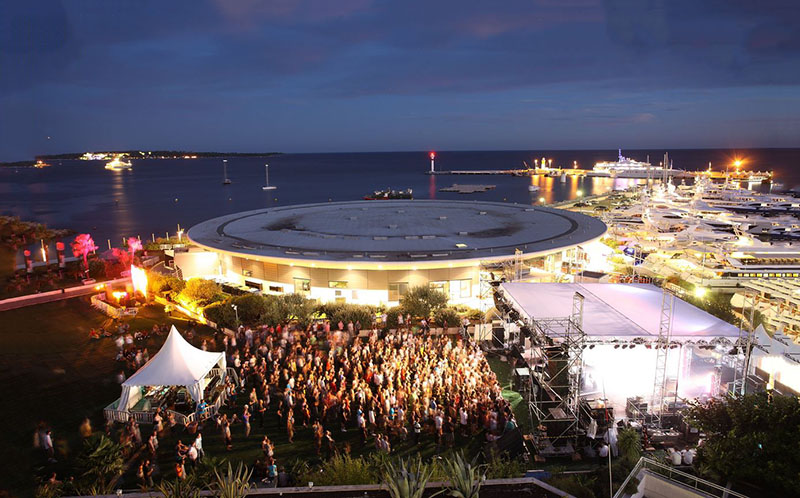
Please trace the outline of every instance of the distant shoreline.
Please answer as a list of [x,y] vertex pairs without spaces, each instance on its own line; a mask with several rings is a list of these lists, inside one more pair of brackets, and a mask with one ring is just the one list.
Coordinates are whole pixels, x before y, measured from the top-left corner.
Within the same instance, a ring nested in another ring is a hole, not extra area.
[[[100,151],[92,154],[112,156],[121,156],[129,159],[142,160],[175,159],[224,158],[237,158],[246,157],[250,158],[269,157],[283,154],[280,152],[257,152],[253,153],[243,152],[204,152],[169,150],[163,150],[143,152],[136,150],[129,151]],[[46,162],[61,160],[84,160],[85,153],[66,153],[62,154],[38,155],[34,160],[7,162],[0,162],[0,167],[34,167],[38,161]],[[107,160],[105,158],[92,160]]]

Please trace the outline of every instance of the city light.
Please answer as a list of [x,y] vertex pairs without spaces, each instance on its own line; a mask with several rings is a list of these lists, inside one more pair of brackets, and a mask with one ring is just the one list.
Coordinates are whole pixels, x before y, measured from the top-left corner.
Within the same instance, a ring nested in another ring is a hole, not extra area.
[[695,297],[699,298],[703,298],[707,293],[707,289],[703,287],[695,287],[694,292]]
[[583,191],[581,190],[577,190],[576,194],[578,197],[582,197],[583,195]]

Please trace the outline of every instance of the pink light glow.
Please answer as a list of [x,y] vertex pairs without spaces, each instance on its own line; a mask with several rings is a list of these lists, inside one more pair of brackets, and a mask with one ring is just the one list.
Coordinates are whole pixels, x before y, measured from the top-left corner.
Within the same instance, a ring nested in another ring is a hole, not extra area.
[[87,273],[88,271],[88,255],[89,253],[98,249],[93,240],[90,234],[79,234],[71,244],[72,252],[75,257],[82,256]]

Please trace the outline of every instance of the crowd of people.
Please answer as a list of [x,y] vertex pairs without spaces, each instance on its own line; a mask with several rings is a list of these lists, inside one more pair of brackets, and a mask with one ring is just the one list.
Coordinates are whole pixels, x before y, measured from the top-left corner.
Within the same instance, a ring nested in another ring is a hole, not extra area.
[[[484,431],[488,440],[494,440],[516,425],[510,406],[501,395],[501,389],[481,350],[475,345],[459,337],[426,335],[406,326],[384,335],[376,328],[358,333],[356,325],[324,323],[304,328],[288,325],[240,329],[232,336],[223,338],[230,366],[237,370],[239,385],[229,380],[228,406],[235,413],[230,418],[226,413],[217,418],[217,425],[228,448],[232,448],[231,424],[243,424],[242,437],[249,437],[253,416],[262,427],[266,413],[276,413],[285,429],[288,442],[292,444],[297,426],[311,427],[316,454],[329,456],[339,451],[334,432],[358,431],[362,445],[373,439],[377,450],[389,453],[397,442],[410,440],[418,444],[426,434],[435,440],[438,449],[454,446],[456,433],[470,438]],[[272,446],[267,438],[263,460],[256,462],[256,469],[264,469],[269,480],[276,475]]]

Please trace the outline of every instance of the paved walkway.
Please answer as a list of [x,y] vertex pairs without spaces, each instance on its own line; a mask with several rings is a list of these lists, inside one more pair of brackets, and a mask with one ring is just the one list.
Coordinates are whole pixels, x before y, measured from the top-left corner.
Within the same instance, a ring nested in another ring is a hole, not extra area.
[[[91,285],[77,286],[63,289],[16,297],[0,301],[0,312],[29,306],[68,299],[92,294],[98,292],[95,288],[96,283]],[[106,285],[126,282],[131,281],[129,277],[103,282],[98,282]]]

